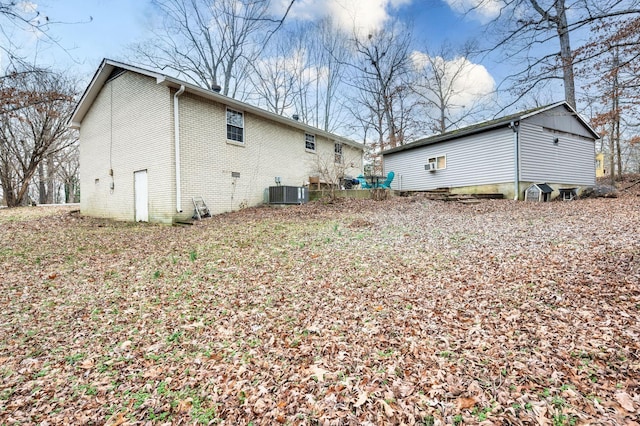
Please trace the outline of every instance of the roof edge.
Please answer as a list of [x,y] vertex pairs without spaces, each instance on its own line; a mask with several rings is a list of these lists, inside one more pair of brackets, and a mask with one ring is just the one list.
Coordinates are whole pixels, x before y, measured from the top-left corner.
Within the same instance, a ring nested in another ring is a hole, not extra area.
[[566,101],[560,101],[530,110],[518,112],[494,120],[490,120],[480,123],[457,129],[438,135],[429,136],[401,146],[382,151],[381,154],[386,155],[402,151],[409,150],[425,146],[448,141],[459,137],[472,135],[510,125],[513,121],[520,121],[545,112],[560,106],[565,106],[596,139],[601,139],[599,135],[577,111]]
[[68,122],[69,128],[80,129],[83,120],[90,107],[106,82],[114,68],[120,68],[143,75],[154,78],[157,84],[161,84],[168,87],[177,88],[184,86],[186,90],[198,96],[218,102],[291,127],[344,143],[358,149],[364,150],[364,144],[312,126],[249,104],[203,88],[198,86],[158,72],[106,58],[104,58],[78,102]]
[[596,139],[601,139],[600,135],[593,129],[586,119],[581,116],[573,106],[566,101],[561,101],[553,104],[548,105],[540,109],[522,116],[521,119],[524,119],[546,111],[550,110],[559,106],[565,106],[581,123]]

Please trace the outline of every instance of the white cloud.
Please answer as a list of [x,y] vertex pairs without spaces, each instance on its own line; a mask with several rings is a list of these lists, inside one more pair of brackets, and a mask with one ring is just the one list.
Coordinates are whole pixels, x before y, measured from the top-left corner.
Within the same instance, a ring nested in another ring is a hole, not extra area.
[[23,1],[18,3],[17,2],[16,6],[21,12],[32,14],[37,12],[38,6],[37,4],[29,1]]
[[459,13],[470,13],[470,15],[483,23],[485,23],[498,16],[501,10],[505,5],[502,0],[444,0],[449,6],[453,10]]
[[[328,17],[332,19],[337,26],[348,31],[366,32],[379,28],[389,19],[391,10],[411,3],[414,0],[296,0],[290,11],[289,17],[304,20],[316,20]],[[291,0],[280,0],[276,7],[276,13],[283,13]]]
[[444,70],[443,86],[447,87],[451,85],[454,93],[450,100],[450,104],[467,108],[471,108],[475,103],[491,94],[495,89],[495,80],[483,65],[474,63],[470,61],[465,57],[456,57],[450,60],[447,60],[439,56],[430,59],[425,53],[414,51],[411,56],[414,66],[418,69],[422,69],[431,61],[437,69]]

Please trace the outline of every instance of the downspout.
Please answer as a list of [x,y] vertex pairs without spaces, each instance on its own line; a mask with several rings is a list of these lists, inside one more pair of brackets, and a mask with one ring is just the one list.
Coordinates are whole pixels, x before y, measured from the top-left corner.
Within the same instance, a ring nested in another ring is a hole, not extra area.
[[519,158],[520,160],[519,151],[519,121],[510,121],[509,128],[513,129],[514,137],[514,196],[514,200],[519,200],[519,180],[520,176],[519,169]]
[[174,106],[173,104],[174,112],[174,138],[175,160],[175,174],[176,196],[176,210],[178,213],[182,213],[181,202],[181,176],[180,171],[181,167],[180,162],[180,137],[179,114],[179,102],[178,98],[185,92],[185,86],[181,85],[179,90],[174,95]]

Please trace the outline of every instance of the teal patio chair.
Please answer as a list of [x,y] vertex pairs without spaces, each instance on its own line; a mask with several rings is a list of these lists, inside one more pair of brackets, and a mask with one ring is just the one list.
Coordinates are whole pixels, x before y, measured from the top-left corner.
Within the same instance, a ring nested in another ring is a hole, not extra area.
[[361,188],[364,189],[371,189],[372,187],[373,186],[369,185],[363,175],[362,174],[358,176],[357,177],[357,178],[360,183]]
[[394,178],[395,174],[393,171],[390,171],[387,176],[386,180],[378,186],[379,188],[390,189],[390,186]]

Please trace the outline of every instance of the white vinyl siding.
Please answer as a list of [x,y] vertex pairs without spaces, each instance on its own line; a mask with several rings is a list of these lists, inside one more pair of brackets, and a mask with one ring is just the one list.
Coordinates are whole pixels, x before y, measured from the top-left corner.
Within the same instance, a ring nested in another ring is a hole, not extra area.
[[[392,183],[392,189],[399,190],[415,191],[428,190],[439,188],[448,188],[508,182],[513,182],[514,178],[513,157],[514,159],[513,132],[507,127],[499,129],[488,131],[458,139],[384,155],[384,168],[385,174],[393,170],[396,174],[396,178]],[[425,171],[425,165],[429,158],[437,158],[441,156],[446,156],[446,168],[433,172]]]
[[557,107],[526,119],[527,124],[538,125],[544,128],[553,129],[562,132],[581,136],[588,139],[593,139],[594,135],[578,120],[574,117],[572,113],[563,106]]
[[[522,181],[531,182],[548,182],[581,185],[595,185],[595,142],[587,140],[583,137],[546,131],[541,126],[527,122],[521,124],[520,135],[520,175]],[[565,118],[569,120],[575,120],[571,117]],[[556,138],[558,143],[553,143]]]

